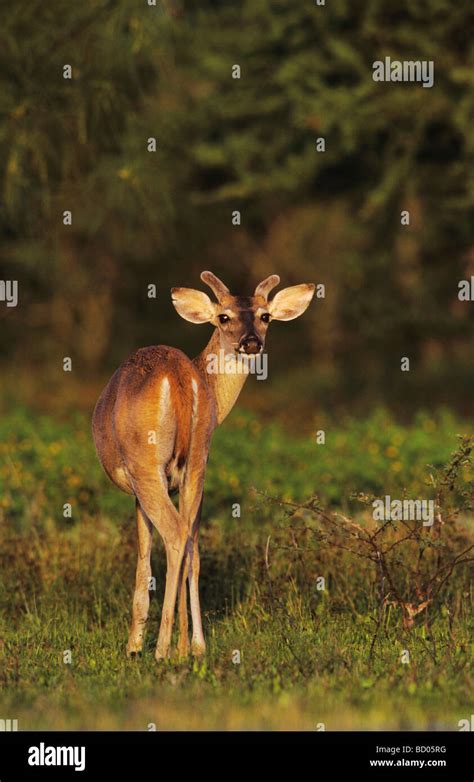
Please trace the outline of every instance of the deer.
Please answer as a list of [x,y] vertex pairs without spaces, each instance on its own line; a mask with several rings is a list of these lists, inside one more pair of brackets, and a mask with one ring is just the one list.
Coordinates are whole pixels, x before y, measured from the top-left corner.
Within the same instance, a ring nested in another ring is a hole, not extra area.
[[[243,357],[255,357],[263,352],[269,323],[273,320],[289,321],[302,315],[310,304],[315,288],[314,284],[299,284],[282,289],[269,301],[269,293],[281,283],[278,275],[272,274],[257,285],[252,296],[234,296],[223,282],[209,270],[199,276],[215,295],[215,302],[201,290],[175,286],[171,291],[172,302],[179,316],[194,324],[210,323],[214,328],[210,340],[202,352],[192,360],[177,348],[159,345],[138,349],[116,370],[96,403],[92,421],[93,437],[100,462],[106,474],[119,489],[135,497],[138,550],[131,625],[126,650],[128,658],[141,655],[150,601],[152,533],[155,528],[163,540],[166,557],[166,580],[155,658],[159,661],[169,658],[176,605],[178,600],[179,631],[177,649],[179,657],[203,655],[206,651],[199,596],[200,555],[198,545],[205,475],[212,435],[233,408],[249,373],[229,370],[229,363]],[[221,350],[226,357],[226,371],[208,372],[209,361]],[[192,628],[191,649],[189,643],[187,585],[189,593]],[[179,496],[176,505],[171,497],[177,492]]]

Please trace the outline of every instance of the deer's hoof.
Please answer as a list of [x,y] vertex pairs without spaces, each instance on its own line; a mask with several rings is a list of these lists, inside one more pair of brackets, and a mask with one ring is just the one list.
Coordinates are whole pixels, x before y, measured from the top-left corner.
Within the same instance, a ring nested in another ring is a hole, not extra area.
[[127,645],[126,652],[127,658],[132,659],[136,658],[141,657],[142,653],[142,642],[133,642],[129,641]]
[[206,652],[206,648],[205,643],[199,643],[193,642],[192,644],[191,651],[192,655],[196,657],[200,657],[204,656]]

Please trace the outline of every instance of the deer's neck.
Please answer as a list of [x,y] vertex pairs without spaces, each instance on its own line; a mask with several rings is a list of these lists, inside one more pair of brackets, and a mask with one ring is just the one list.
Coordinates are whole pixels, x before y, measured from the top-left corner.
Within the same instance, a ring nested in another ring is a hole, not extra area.
[[220,342],[219,331],[215,329],[208,344],[202,352],[192,361],[203,375],[216,401],[217,415],[217,423],[220,424],[227,416],[233,407],[247,378],[247,373],[239,372],[237,354],[225,354]]

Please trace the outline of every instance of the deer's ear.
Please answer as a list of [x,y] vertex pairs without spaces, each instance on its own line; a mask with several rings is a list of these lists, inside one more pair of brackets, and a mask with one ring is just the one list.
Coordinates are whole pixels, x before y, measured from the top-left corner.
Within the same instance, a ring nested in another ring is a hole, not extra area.
[[173,304],[179,315],[185,319],[193,323],[203,323],[211,321],[214,317],[215,313],[215,306],[207,295],[203,292],[194,289],[184,288],[173,288],[171,291]]
[[286,288],[278,292],[269,304],[268,309],[271,315],[272,319],[284,321],[288,321],[294,319],[303,314],[312,300],[315,288],[315,284],[301,284]]

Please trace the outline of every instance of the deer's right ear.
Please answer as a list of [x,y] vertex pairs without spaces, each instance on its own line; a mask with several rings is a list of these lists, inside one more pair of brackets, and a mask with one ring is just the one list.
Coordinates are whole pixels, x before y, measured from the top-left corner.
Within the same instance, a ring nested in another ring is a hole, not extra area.
[[196,323],[203,323],[211,321],[215,315],[215,306],[207,295],[203,292],[194,289],[184,288],[173,288],[171,292],[173,304],[179,315],[189,322]]

